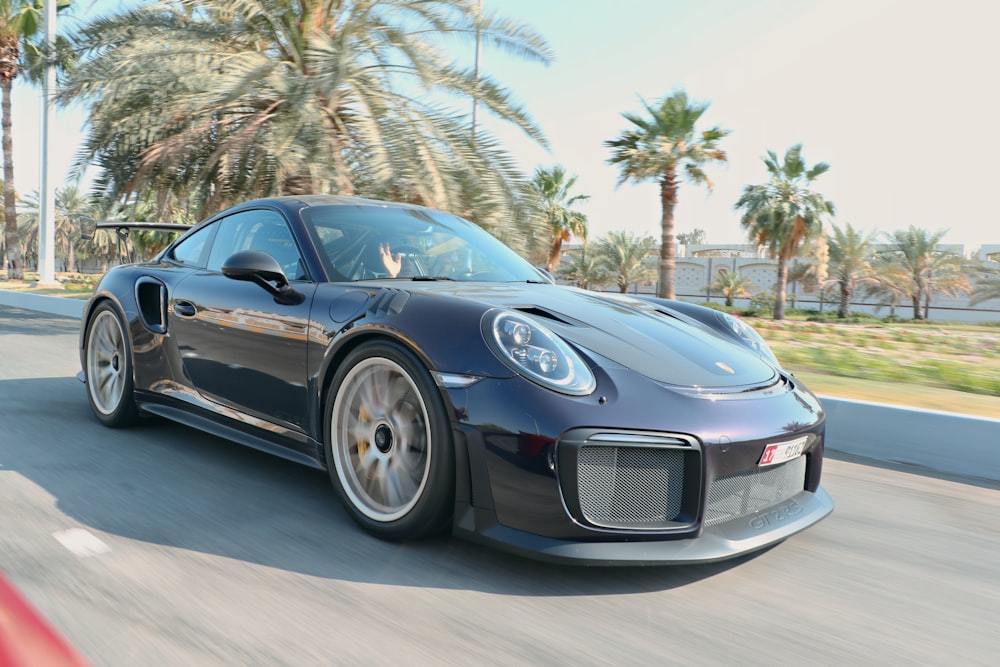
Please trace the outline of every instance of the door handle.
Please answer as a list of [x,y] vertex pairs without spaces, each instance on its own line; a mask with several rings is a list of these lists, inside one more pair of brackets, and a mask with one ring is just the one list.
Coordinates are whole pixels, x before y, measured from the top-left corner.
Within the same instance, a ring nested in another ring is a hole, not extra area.
[[174,302],[173,309],[176,314],[183,317],[194,317],[197,311],[195,306],[189,302],[183,301]]

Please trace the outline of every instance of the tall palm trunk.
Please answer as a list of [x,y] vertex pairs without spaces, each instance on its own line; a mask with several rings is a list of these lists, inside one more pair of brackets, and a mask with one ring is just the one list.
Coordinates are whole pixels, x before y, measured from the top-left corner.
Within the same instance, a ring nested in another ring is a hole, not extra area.
[[843,319],[849,317],[849,309],[852,291],[846,281],[840,281],[840,303],[837,317]]
[[922,304],[925,288],[922,280],[918,278],[916,281],[915,290],[911,297],[913,309],[913,319],[918,320],[924,319],[922,311]]
[[0,115],[2,115],[2,138],[4,190],[4,208],[6,259],[9,279],[23,279],[23,262],[18,234],[14,180],[11,108],[11,93],[13,80],[17,71],[18,46],[16,40],[12,41],[8,37],[0,43],[0,89],[2,96],[0,103]]
[[661,207],[662,211],[661,220],[661,239],[658,296],[662,298],[672,299],[676,298],[675,289],[675,274],[676,266],[674,220],[674,212],[677,200],[677,185],[675,168],[671,166],[660,181]]
[[550,273],[555,274],[561,259],[561,248],[564,240],[560,237],[556,237],[551,244],[545,266],[546,270]]
[[787,288],[788,264],[788,259],[783,252],[778,258],[777,277],[775,292],[775,302],[773,314],[773,319],[778,320],[783,320],[785,315],[785,292]]

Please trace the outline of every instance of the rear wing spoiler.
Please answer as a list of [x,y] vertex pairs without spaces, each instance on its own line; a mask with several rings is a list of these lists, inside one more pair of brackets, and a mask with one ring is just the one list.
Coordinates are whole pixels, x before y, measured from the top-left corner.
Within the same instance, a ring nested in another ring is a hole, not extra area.
[[193,225],[175,223],[145,222],[123,221],[124,222],[98,221],[94,227],[98,230],[114,230],[117,238],[119,259],[124,255],[129,263],[136,263],[136,259],[133,245],[128,242],[131,230],[177,233],[183,233],[193,228]]

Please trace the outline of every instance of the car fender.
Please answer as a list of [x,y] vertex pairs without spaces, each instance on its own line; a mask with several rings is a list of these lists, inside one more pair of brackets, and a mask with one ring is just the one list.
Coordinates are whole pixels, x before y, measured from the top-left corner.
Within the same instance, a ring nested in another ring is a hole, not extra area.
[[[358,345],[371,340],[391,340],[414,354],[429,371],[481,377],[506,378],[515,375],[494,356],[482,339],[481,320],[488,307],[459,299],[443,299],[390,288],[341,291],[322,286],[313,309],[316,314],[332,311],[322,334],[311,338],[326,340],[322,361],[312,381],[321,383],[313,427],[319,441],[323,439],[324,410],[339,363]],[[469,510],[475,485],[477,498],[489,498],[488,472],[482,453],[470,452],[465,431],[453,421],[452,440],[456,458],[455,479],[456,517]],[[466,389],[438,386],[448,415],[462,414],[465,409]],[[345,302],[351,302],[351,308],[345,308]],[[354,311],[346,318],[345,310]],[[468,345],[457,341],[473,341]]]
[[[375,337],[382,337],[394,340],[413,352],[430,371],[482,377],[504,378],[513,376],[513,372],[492,353],[483,339],[481,328],[482,317],[491,307],[463,299],[416,293],[397,288],[352,289],[350,299],[355,302],[353,314],[341,321],[343,314],[328,314],[318,339],[327,341],[319,373],[327,377],[339,361],[360,342]],[[345,291],[330,298],[331,290],[321,288],[313,309],[315,321],[327,311],[334,311],[345,297]]]
[[79,354],[82,368],[86,367],[85,357],[86,338],[93,312],[100,303],[108,301],[112,304],[125,324],[127,329],[131,330],[132,322],[138,318],[138,308],[134,300],[133,277],[124,275],[127,271],[111,271],[103,278],[86,304],[81,315],[81,326],[79,338]]

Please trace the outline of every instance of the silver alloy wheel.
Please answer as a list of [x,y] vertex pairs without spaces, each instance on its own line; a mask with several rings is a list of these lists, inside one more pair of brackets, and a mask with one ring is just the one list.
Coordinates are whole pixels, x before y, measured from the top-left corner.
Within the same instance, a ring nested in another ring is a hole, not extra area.
[[94,407],[103,415],[110,415],[116,411],[121,404],[127,380],[128,365],[124,334],[119,320],[111,310],[102,310],[94,317],[87,340],[87,385]]
[[406,516],[422,497],[430,470],[431,450],[430,423],[424,400],[414,381],[402,366],[385,357],[370,357],[362,360],[347,373],[334,402],[331,424],[331,438],[338,476],[342,489],[354,507],[368,518],[380,522],[391,522]]

